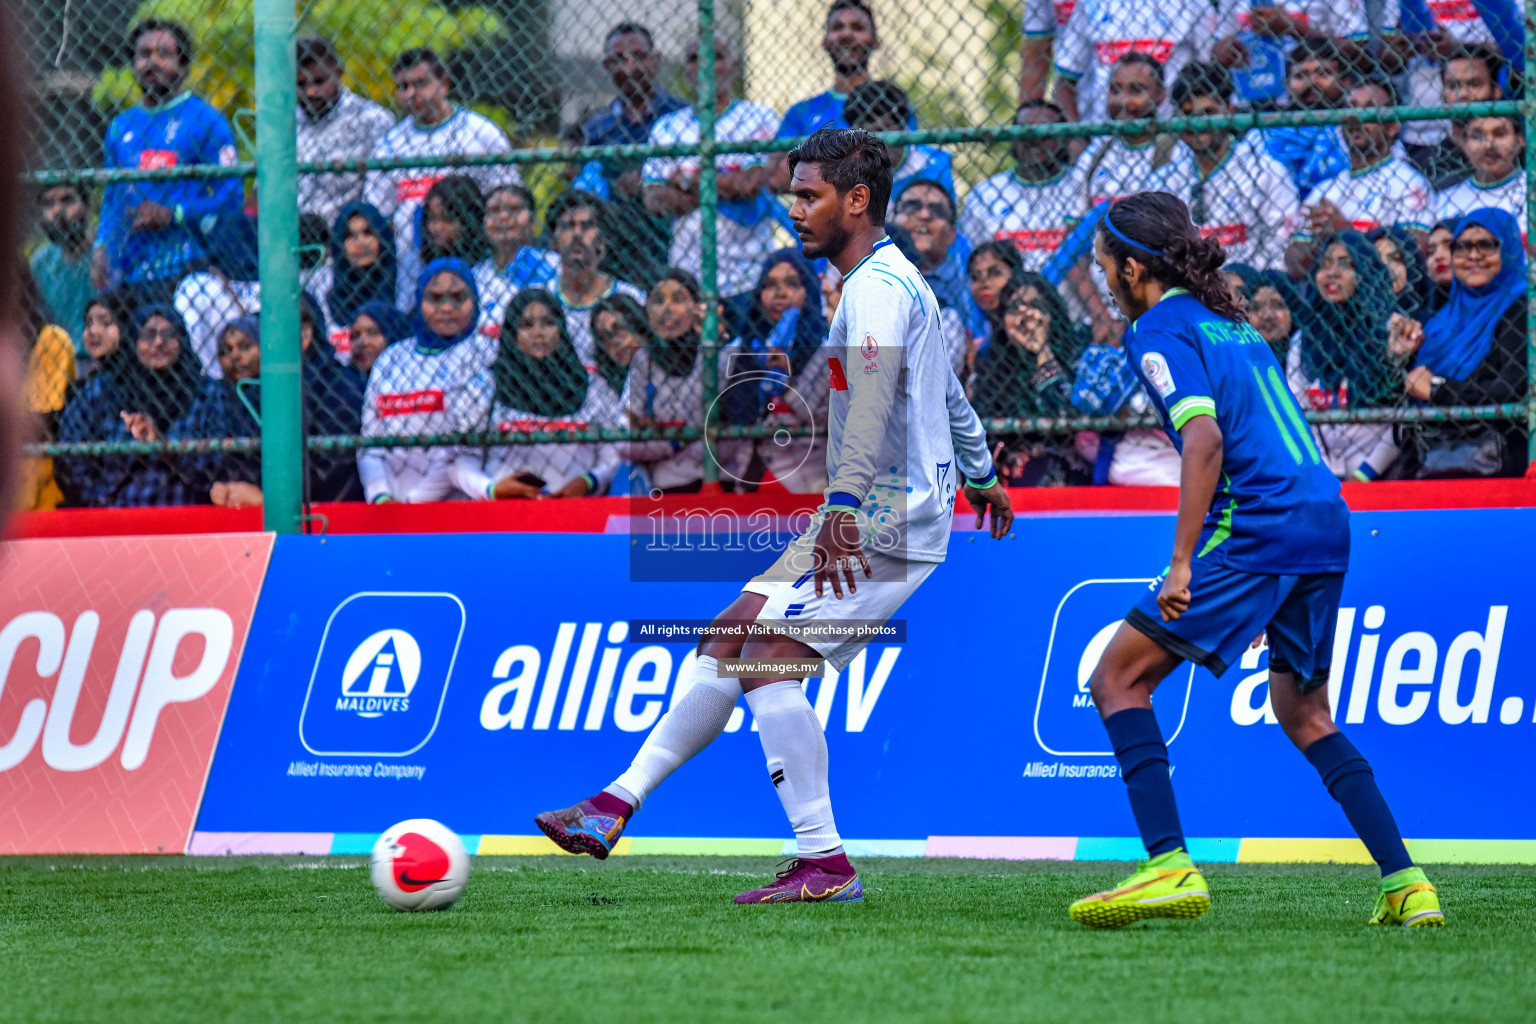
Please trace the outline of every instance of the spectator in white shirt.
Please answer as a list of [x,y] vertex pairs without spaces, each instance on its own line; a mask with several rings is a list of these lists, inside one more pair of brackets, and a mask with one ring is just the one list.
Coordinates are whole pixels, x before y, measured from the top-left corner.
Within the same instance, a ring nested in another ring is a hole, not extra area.
[[[731,298],[750,291],[757,278],[761,263],[775,247],[771,196],[766,192],[767,170],[765,154],[717,154],[716,159],[719,217],[717,221],[718,293]],[[702,225],[698,192],[700,162],[698,156],[647,158],[643,170],[645,208],[655,215],[674,217],[669,263],[696,276],[700,273]],[[728,40],[716,36],[716,139],[721,142],[774,139],[779,123],[779,115],[766,106],[732,98],[732,85],[738,70],[736,54]],[[698,143],[701,131],[694,105],[659,118],[651,129],[649,142],[658,145]],[[698,40],[691,42],[686,55],[689,76],[698,81]]]
[[[1065,136],[1018,138],[1011,148],[1016,165],[976,184],[965,198],[957,220],[957,230],[974,247],[993,240],[1012,241],[1022,256],[1025,269],[1038,270],[1056,249],[1080,216],[1084,200],[1082,183],[1073,171],[1072,153]],[[1027,101],[1019,106],[1012,123],[1018,126],[1064,123],[1065,117],[1055,104],[1044,101]]]
[[[636,351],[627,374],[622,399],[629,426],[635,429],[697,426],[703,425],[701,336],[704,306],[698,283],[685,271],[671,267],[650,290],[646,307],[655,340]],[[698,493],[702,488],[704,442],[654,439],[620,442],[620,455],[644,471],[654,489],[667,493]]]
[[[391,67],[399,104],[406,116],[381,138],[370,156],[374,160],[420,157],[485,156],[510,152],[511,144],[504,132],[488,119],[454,103],[450,96],[452,83],[447,68],[432,50],[419,48],[404,51]],[[403,311],[411,311],[421,261],[419,257],[418,214],[430,188],[450,173],[467,175],[478,183],[482,194],[505,183],[522,183],[517,169],[510,164],[469,167],[456,170],[445,167],[412,168],[370,171],[366,177],[364,199],[392,218],[398,244],[397,301]]]
[[[1443,102],[1447,105],[1492,101],[1502,98],[1503,90],[1499,83],[1505,63],[1497,51],[1487,43],[1455,49],[1440,62],[1440,92],[1425,102]],[[1449,122],[1439,141],[1421,142],[1405,128],[1404,143],[1409,158],[1436,190],[1442,192],[1468,178],[1472,171],[1464,146],[1466,124],[1460,118]],[[1435,122],[1415,122],[1422,130],[1419,135],[1431,134]],[[1411,94],[1409,102],[1417,102]]]
[[608,205],[594,195],[578,190],[568,190],[556,197],[549,207],[546,218],[552,240],[560,260],[560,272],[552,290],[563,309],[567,326],[577,353],[589,369],[596,366],[595,345],[591,325],[592,309],[598,301],[618,293],[627,294],[639,302],[645,302],[645,291],[632,284],[619,280],[602,268],[609,253],[608,239],[610,230]]
[[1520,162],[1526,148],[1524,136],[1519,120],[1503,117],[1472,118],[1465,124],[1461,142],[1472,170],[1472,177],[1450,187],[1436,196],[1437,217],[1442,220],[1455,220],[1479,208],[1499,209],[1515,217],[1525,234],[1526,210],[1526,173]]
[[[622,425],[618,402],[606,387],[599,387],[574,350],[559,303],[544,289],[524,289],[508,305],[495,363],[471,382],[464,406],[463,430],[488,434],[560,430],[617,429]],[[465,495],[482,500],[578,497],[606,491],[620,462],[613,443],[576,441],[464,448],[452,467],[455,484]]]
[[[1299,213],[1299,197],[1287,171],[1267,153],[1257,131],[1238,137],[1226,129],[1182,133],[1175,159],[1151,185],[1186,198],[1193,220],[1205,237],[1215,237],[1227,253],[1227,259],[1266,269],[1283,267],[1284,254]],[[1188,117],[1229,114],[1234,87],[1229,71],[1217,63],[1194,62],[1185,66],[1174,81],[1172,100],[1180,113]]]
[[[343,87],[344,64],[329,40],[317,37],[304,37],[296,42],[297,90],[297,156],[300,163],[367,159],[380,139],[394,126],[396,118],[389,110]],[[365,179],[360,171],[300,175],[298,182],[299,210],[319,215],[330,225],[345,204],[361,198]]]
[[[1428,181],[1393,150],[1401,127],[1397,122],[1344,123],[1342,131],[1351,167],[1319,185],[1302,210],[1302,229],[1287,251],[1287,267],[1294,274],[1311,266],[1311,240],[1349,230],[1368,232],[1382,226],[1400,225],[1412,232],[1421,245],[1432,223],[1432,194]],[[1372,79],[1355,83],[1349,93],[1349,106],[1360,108],[1398,105],[1396,90],[1387,79]]]
[[1209,0],[1163,0],[1158,4],[1139,0],[1076,0],[1069,19],[1057,36],[1056,70],[1059,76],[1054,97],[1070,120],[1099,121],[1107,118],[1105,79],[1110,68],[1132,52],[1152,57],[1161,69],[1174,74],[1189,60],[1208,57],[1214,32],[1215,10]]
[[560,262],[557,253],[534,247],[534,197],[523,185],[503,185],[492,190],[485,198],[484,232],[491,253],[482,264],[476,266],[477,280],[493,276],[504,278],[514,290],[531,287],[550,287],[559,273]]
[[480,305],[479,331],[490,337],[498,336],[506,306],[515,290],[506,279],[494,273],[487,261],[491,250],[485,232],[486,204],[476,180],[462,174],[452,174],[438,181],[428,193],[422,209],[421,226],[421,259],[424,264],[440,258],[452,258],[463,260],[474,268]]
[[184,276],[176,287],[172,304],[184,322],[192,350],[199,358],[203,372],[212,379],[221,379],[223,372],[219,358],[219,338],[225,325],[236,318],[258,314],[260,309],[260,286],[257,258],[257,231],[253,218],[242,216],[221,216],[215,230],[206,240],[209,256],[208,268]]
[[[369,375],[362,417],[363,436],[404,436],[454,433],[468,429],[469,413],[476,407],[467,386],[490,363],[490,353],[476,329],[480,314],[472,268],[459,260],[441,259],[427,265],[414,292],[420,294],[415,340],[390,344],[375,361]],[[457,447],[361,448],[356,458],[367,501],[431,502],[456,495],[452,473]]]
[[[1176,139],[1149,131],[1137,134],[1098,137],[1089,144],[1081,159],[1087,170],[1087,202],[1081,213],[1100,203],[1144,190],[1153,173],[1171,159]],[[1155,118],[1165,99],[1164,68],[1155,58],[1133,50],[1118,60],[1109,74],[1105,108],[1110,121],[1132,121]]]

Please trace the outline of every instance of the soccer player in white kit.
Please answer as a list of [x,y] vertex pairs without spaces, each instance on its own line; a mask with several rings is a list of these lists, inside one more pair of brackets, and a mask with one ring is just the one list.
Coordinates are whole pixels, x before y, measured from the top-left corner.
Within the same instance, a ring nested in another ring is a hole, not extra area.
[[[538,814],[535,824],[564,850],[605,858],[649,793],[724,730],[742,693],[756,719],[771,778],[797,836],[797,857],[775,881],[736,897],[736,903],[862,901],[862,883],[843,851],[830,806],[825,736],[798,677],[784,673],[744,679],[719,675],[719,659],[823,659],[840,671],[868,641],[864,636],[802,641],[790,635],[795,624],[831,620],[875,626],[887,620],[946,555],[957,487],[963,485],[981,528],[990,506],[993,538],[1005,537],[1014,518],[1007,493],[997,482],[983,429],[949,363],[936,300],[921,274],[885,236],[884,221],[893,176],[888,153],[879,138],[861,130],[822,128],[788,155],[794,203],[790,213],[807,259],[826,257],[843,274],[843,291],[826,344],[830,382],[827,497],[811,530],[793,541],[767,572],[748,583],[702,642],[689,687],[651,732],[629,768],[601,792],[566,809]],[[739,627],[753,621],[780,629],[743,638]]]

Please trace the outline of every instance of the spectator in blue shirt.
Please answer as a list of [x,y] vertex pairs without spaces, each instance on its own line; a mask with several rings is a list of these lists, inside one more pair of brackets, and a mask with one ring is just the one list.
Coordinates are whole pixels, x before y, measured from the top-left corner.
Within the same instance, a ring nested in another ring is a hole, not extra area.
[[[134,304],[169,301],[180,278],[207,256],[203,237],[213,230],[221,216],[240,212],[242,195],[240,179],[227,178],[154,180],[110,184],[105,188],[92,269],[94,283],[99,290],[125,285]],[[184,88],[192,54],[189,36],[183,25],[160,19],[147,19],[131,29],[134,76],[142,93],[142,103],[113,118],[105,142],[105,167],[150,170],[200,164],[233,165],[237,157],[232,130],[223,115]]]
[[[61,442],[161,441],[187,415],[203,386],[203,373],[180,315],[168,304],[142,306],[133,317],[131,349],[87,381],[61,413],[58,437]],[[88,507],[136,507],[204,503],[208,498],[190,483],[191,477],[176,457],[157,454],[116,454],[91,457],[77,456],[55,459],[55,471],[63,490]]]
[[[560,264],[557,253],[534,246],[535,205],[532,193],[524,185],[501,185],[488,194],[485,201],[484,232],[491,253],[484,265],[486,273],[506,278],[516,290],[534,287],[547,288],[559,276]],[[477,278],[483,273],[481,266],[476,266]]]
[[[823,126],[851,127],[844,114],[844,107],[854,90],[870,80],[869,62],[873,54],[881,45],[871,8],[862,0],[833,0],[828,13],[821,47],[832,62],[834,74],[832,87],[824,92],[793,104],[780,122],[777,138],[806,137]],[[784,154],[776,154],[770,165],[770,186],[776,193],[788,190],[790,174]],[[915,117],[909,117],[907,127],[916,128]]]
[[39,196],[38,207],[40,226],[48,241],[39,246],[31,258],[31,270],[39,292],[46,321],[64,328],[80,354],[86,304],[97,294],[91,280],[90,254],[91,250],[90,207],[84,188],[77,184],[62,184],[45,187]]
[[[605,38],[602,64],[612,80],[616,95],[609,107],[587,120],[581,128],[581,143],[588,146],[646,144],[656,119],[689,106],[686,100],[667,93],[658,83],[660,61],[649,29],[632,21],[614,25]],[[642,199],[642,159],[610,160],[589,162],[572,187],[594,192],[611,203],[619,226],[610,257],[618,275],[629,280],[650,280],[666,266],[671,223],[668,218],[653,216],[645,210]]]

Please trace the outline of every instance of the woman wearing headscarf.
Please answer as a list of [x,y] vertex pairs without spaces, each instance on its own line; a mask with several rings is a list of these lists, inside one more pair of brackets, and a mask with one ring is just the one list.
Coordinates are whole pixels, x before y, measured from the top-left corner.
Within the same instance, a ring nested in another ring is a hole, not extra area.
[[[670,267],[647,294],[646,309],[656,341],[635,353],[621,398],[630,428],[700,427],[703,423],[700,333],[703,317],[702,297],[697,281],[687,271]],[[647,472],[653,487],[665,493],[694,493],[702,489],[704,442],[655,439],[620,442],[620,456]]]
[[[203,376],[199,357],[193,352],[184,323],[172,306],[155,304],[138,308],[131,325],[132,348],[86,382],[60,415],[60,442],[89,442],[160,441],[189,412],[202,387]],[[206,497],[189,484],[187,475],[176,457],[156,454],[61,457],[55,460],[55,470],[66,492],[88,507],[123,507],[203,503]]]
[[[171,433],[176,439],[216,439],[260,436],[260,325],[256,316],[234,319],[220,334],[221,379],[205,379],[202,392],[188,416]],[[337,362],[326,340],[318,337],[303,347],[303,383],[302,406],[305,435],[355,435],[360,429],[362,389],[353,370]],[[211,453],[183,457],[192,484],[204,490],[213,505],[238,507],[262,505],[260,453]],[[361,496],[353,457],[345,451],[306,451],[306,499],[310,501],[355,500]]]
[[396,305],[396,258],[393,225],[379,210],[366,202],[354,201],[343,207],[332,225],[329,243],[330,262],[314,271],[304,289],[319,299],[333,328],[330,334],[332,346],[341,358],[346,358],[350,352],[349,328],[363,304],[384,303],[392,307]]
[[81,342],[82,354],[77,357],[75,378],[67,398],[72,397],[88,379],[107,369],[130,348],[131,328],[131,311],[126,308],[115,292],[89,299],[84,309]]
[[1407,229],[1399,225],[1374,228],[1368,235],[1383,262],[1389,270],[1398,313],[1423,323],[1429,319],[1431,287],[1425,256],[1419,244]]
[[[1524,402],[1527,389],[1526,259],[1519,222],[1505,211],[1487,208],[1472,211],[1456,224],[1452,246],[1453,279],[1447,304],[1424,325],[1424,342],[1417,352],[1416,364],[1404,379],[1405,394],[1413,401],[1434,406],[1468,406]],[[1520,424],[1507,421],[1494,425],[1424,425],[1415,432],[1416,476],[1423,477],[1519,476],[1527,465],[1527,445]]]
[[[519,291],[508,306],[495,362],[474,380],[466,415],[470,428],[487,434],[549,430],[619,429],[622,425],[618,404],[608,389],[599,389],[574,349],[559,302],[544,288]],[[620,462],[613,443],[580,441],[463,448],[454,465],[454,483],[469,497],[486,500],[553,497],[581,497],[606,491]]]
[[722,471],[741,488],[754,489],[768,474],[792,493],[818,493],[826,488],[825,426],[830,397],[827,360],[815,358],[827,335],[820,282],[811,265],[796,249],[780,249],[766,259],[744,314],[742,332],[722,353],[720,408],[727,423],[778,428],[816,427],[815,436],[763,437],[720,442]]
[[[1057,290],[1038,274],[1025,272],[1000,294],[1001,322],[985,351],[978,356],[972,390],[972,403],[982,420],[1070,415],[1073,378],[1072,355],[1076,347],[1068,314]],[[1091,483],[1091,472],[1070,443],[1059,444],[1057,438],[1034,433],[1007,432],[993,435],[988,443],[1002,451],[997,460],[998,474],[1011,486],[1059,486]]]
[[486,201],[476,180],[460,172],[446,176],[432,186],[423,203],[420,242],[422,262],[426,263],[439,258],[454,258],[462,260],[474,269],[476,286],[481,305],[480,330],[492,339],[499,333],[505,309],[516,288],[487,262],[493,251],[485,230]]
[[1428,307],[1431,315],[1448,303],[1453,277],[1451,245],[1459,218],[1439,221],[1433,227],[1426,238],[1426,273],[1429,280],[1429,292]]
[[598,301],[592,309],[592,327],[595,346],[595,378],[592,383],[593,387],[607,392],[616,408],[620,407],[624,386],[636,352],[654,344],[657,340],[644,308],[629,295],[617,292]]
[[390,303],[375,300],[363,304],[357,308],[348,331],[350,351],[346,354],[349,364],[365,382],[379,356],[388,346],[414,336],[414,330],[409,319]]
[[[362,433],[366,436],[398,436],[451,433],[476,429],[470,418],[476,406],[468,390],[470,382],[488,365],[495,350],[486,351],[486,339],[477,330],[480,312],[472,268],[460,259],[440,259],[429,262],[417,279],[418,304],[414,339],[388,346],[374,364],[369,376],[362,417]],[[361,448],[356,458],[367,501],[428,502],[453,497],[452,466],[459,451],[456,447]]]
[[[1360,232],[1344,231],[1323,243],[1313,277],[1315,289],[1301,326],[1302,335],[1289,383],[1305,408],[1319,410],[1367,408],[1394,405],[1400,402],[1402,373],[1411,349],[1414,321],[1397,312],[1397,298],[1393,292],[1391,274],[1372,243]],[[1369,423],[1321,424],[1314,430],[1324,457],[1337,477],[1376,480],[1395,462],[1398,451],[1391,425]]]

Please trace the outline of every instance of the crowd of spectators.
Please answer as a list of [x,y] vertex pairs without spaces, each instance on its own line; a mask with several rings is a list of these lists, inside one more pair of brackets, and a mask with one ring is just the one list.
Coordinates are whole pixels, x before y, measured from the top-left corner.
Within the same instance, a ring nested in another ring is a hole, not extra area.
[[[1179,455],[1157,429],[1070,433],[1045,428],[1041,418],[1138,416],[1150,410],[1120,347],[1124,326],[1090,258],[1094,223],[1108,200],[1149,187],[1173,192],[1228,253],[1228,283],[1308,410],[1490,405],[1526,399],[1524,123],[1484,115],[1445,122],[1349,121],[1336,125],[1016,139],[1007,171],[965,182],[945,147],[890,146],[894,179],[887,229],[933,288],[956,372],[983,418],[996,423],[999,472],[1012,485],[1178,484]],[[471,433],[486,443],[311,452],[305,465],[311,500],[485,500],[699,489],[704,443],[659,439],[491,444],[496,433],[702,426],[705,414],[698,156],[572,163],[566,187],[541,205],[512,164],[328,172],[301,175],[303,416],[310,434],[395,437]],[[35,338],[29,399],[51,438],[70,443],[259,437],[261,363],[255,217],[235,176],[115,182],[98,197],[76,184],[41,188],[28,298]],[[1017,125],[1212,115],[1247,109],[1328,109],[1497,100],[1519,95],[1522,43],[1493,2],[1251,6],[1239,0],[1026,2]],[[717,157],[720,423],[799,428],[824,426],[828,383],[821,347],[841,290],[837,269],[802,258],[787,227],[788,169],[781,155],[723,153]],[[449,67],[432,49],[407,49],[392,64],[399,116],[347,89],[343,60],[324,38],[298,41],[298,157],[305,162],[496,155],[512,148],[501,127],[457,102]],[[801,136],[827,124],[890,132],[918,126],[918,111],[902,87],[869,74],[881,37],[865,0],[833,0],[821,45],[831,65],[831,87],[779,113],[735,94],[741,61],[729,39],[715,39],[716,137],[724,143]],[[235,162],[235,138],[225,117],[186,87],[192,44],[181,25],[151,18],[132,29],[132,67],[143,100],[113,120],[105,140],[105,167],[147,169]],[[213,450],[205,453],[76,455],[34,462],[27,507],[260,503],[260,458]],[[1515,421],[1479,425],[1333,422],[1313,427],[1318,447],[1337,476],[1359,480],[1521,474],[1527,445]],[[614,100],[572,127],[568,145],[696,143],[701,135],[696,107],[661,88],[656,43],[646,26],[625,21],[603,39]],[[727,488],[816,492],[825,486],[824,441],[801,431],[721,442],[716,456]],[[698,39],[683,53],[688,84],[698,85]]]

